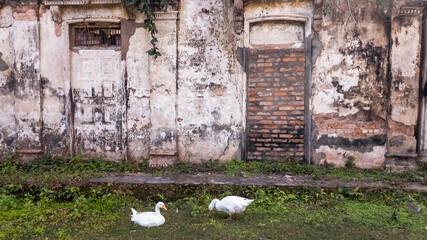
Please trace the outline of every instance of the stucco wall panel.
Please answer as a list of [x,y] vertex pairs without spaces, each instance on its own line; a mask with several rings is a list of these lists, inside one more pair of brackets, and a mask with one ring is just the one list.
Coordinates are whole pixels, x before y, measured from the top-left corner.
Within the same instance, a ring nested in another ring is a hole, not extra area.
[[391,113],[389,119],[389,129],[388,152],[389,156],[398,156],[402,157],[415,155],[417,143],[415,131],[417,126],[419,106],[419,94],[421,54],[422,18],[422,8],[415,8],[407,9],[403,8],[398,12],[394,12],[392,16],[391,27],[391,38],[392,42],[391,51],[391,73],[392,77],[390,91],[390,107]]
[[[0,28],[0,103],[0,152],[0,156],[12,151],[16,140],[14,106],[14,84],[12,76],[14,54],[11,39],[11,27],[6,27],[4,28]],[[0,19],[11,19],[11,7],[8,11],[1,11]]]
[[178,54],[178,85],[177,106],[178,140],[179,160],[184,161],[198,162],[216,158],[222,161],[228,161],[233,157],[239,157],[243,118],[241,101],[243,94],[239,88],[240,81],[236,76],[235,68],[237,63],[235,59],[236,44],[234,38],[234,31],[232,27],[233,6],[227,1],[186,1],[181,1],[179,13]]
[[129,32],[134,33],[130,36],[129,44],[129,48],[126,55],[127,89],[128,98],[127,101],[127,134],[128,156],[129,160],[136,160],[140,161],[141,157],[148,159],[150,150],[150,130],[151,126],[150,109],[150,93],[151,85],[149,71],[149,57],[146,51],[150,49],[148,32],[137,22],[143,22],[143,16],[138,14],[136,21],[138,24],[131,24]]
[[[340,166],[344,166],[348,156],[353,156],[357,166],[365,168],[381,167],[385,160],[383,155],[385,151],[387,122],[387,95],[388,91],[387,76],[388,42],[389,37],[386,19],[379,18],[375,8],[369,0],[358,2],[357,8],[348,9],[347,1],[337,1],[322,19],[322,27],[317,33],[323,49],[313,64],[311,110],[313,114],[314,125],[312,134],[314,135],[313,162],[317,163],[328,162]],[[358,12],[357,9],[364,9]]]
[[14,63],[15,99],[15,114],[17,133],[17,146],[20,151],[41,151],[41,132],[40,91],[41,91],[39,70],[40,66],[39,57],[39,31],[37,19],[32,17],[34,8],[32,5],[25,11],[20,8],[13,14],[17,17],[12,27],[12,32],[11,39],[13,43],[14,59]]
[[[43,103],[42,107],[43,119],[43,140],[45,153],[54,156],[61,156],[70,154],[69,143],[70,138],[68,130],[70,126],[67,122],[66,109],[66,95],[64,91],[65,85],[70,81],[64,77],[64,55],[69,54],[65,38],[64,37],[69,35],[61,33],[65,31],[64,23],[58,24],[53,21],[53,17],[51,11],[47,11],[40,17],[40,70],[43,93]],[[56,34],[58,31],[62,34]]]

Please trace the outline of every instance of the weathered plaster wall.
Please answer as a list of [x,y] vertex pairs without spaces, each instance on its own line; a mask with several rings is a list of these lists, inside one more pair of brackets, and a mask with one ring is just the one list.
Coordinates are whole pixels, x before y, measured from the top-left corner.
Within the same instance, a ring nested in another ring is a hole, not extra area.
[[176,120],[177,68],[177,36],[176,11],[171,11],[168,13],[157,13],[156,25],[160,33],[157,35],[158,45],[161,50],[162,56],[156,59],[151,59],[150,73],[151,85],[150,95],[151,121],[150,165],[168,165],[176,163],[177,159],[177,133]]
[[150,132],[151,125],[150,112],[150,93],[151,85],[149,71],[150,57],[145,52],[150,49],[148,32],[142,26],[144,16],[138,14],[135,21],[127,21],[126,26],[126,34],[129,38],[129,47],[126,56],[127,88],[127,134],[128,158],[134,160],[141,160],[141,158],[149,159],[150,147]]
[[373,1],[366,0],[364,1],[350,1],[350,9],[347,1],[324,1],[323,7],[328,6],[326,14],[322,19],[322,25],[313,40],[322,50],[313,63],[311,107],[313,122],[313,148],[312,159],[314,163],[328,162],[338,166],[344,166],[348,156],[354,156],[356,166],[365,168],[380,167],[384,165],[386,148],[386,126],[388,86],[387,74],[389,29],[388,24],[377,11]]
[[422,129],[418,129],[420,90],[421,53],[422,47],[422,16],[423,8],[403,8],[398,11],[394,12],[392,16],[391,27],[391,39],[392,43],[391,50],[391,70],[392,80],[390,88],[390,115],[388,119],[388,150],[387,155],[391,157],[388,162],[389,166],[400,165],[399,160],[414,162],[417,155],[417,131]]
[[49,9],[43,8],[40,20],[40,68],[41,80],[43,91],[42,111],[43,115],[43,140],[45,153],[54,156],[62,156],[70,154],[70,139],[69,130],[70,124],[66,109],[66,99],[70,93],[65,91],[66,85],[70,83],[64,74],[64,69],[65,61],[64,56],[68,54],[68,48],[65,37],[69,35],[65,33],[64,23],[54,22],[52,13]]
[[28,154],[40,154],[41,152],[41,96],[39,46],[39,39],[38,16],[39,6],[36,4],[12,7],[14,21],[12,28],[11,40],[13,45],[14,67],[13,66],[14,95],[14,108],[17,134],[16,139],[16,143],[17,151],[23,154],[25,160]]
[[[311,95],[305,97],[311,100],[310,110],[312,114],[312,162],[317,163],[331,163],[342,167],[349,156],[354,156],[356,166],[367,168],[384,166],[386,152],[390,154],[415,154],[420,64],[421,14],[411,17],[394,15],[388,23],[382,8],[377,9],[374,0],[324,0],[322,11],[327,14],[320,19],[314,20],[315,4],[310,0],[244,1],[245,31],[238,36],[235,31],[233,2],[228,0],[202,1],[180,0],[178,21],[168,18],[158,20],[158,45],[163,56],[158,59],[152,58],[145,53],[150,48],[148,32],[142,27],[144,16],[136,13],[136,20],[129,20],[128,12],[118,4],[71,6],[61,6],[59,12],[35,1],[9,1],[0,11],[0,133],[0,155],[14,147],[30,154],[39,153],[43,150],[45,154],[65,156],[72,153],[72,113],[70,76],[69,31],[68,24],[84,20],[121,22],[123,44],[120,69],[124,74],[123,85],[127,87],[123,92],[127,105],[122,107],[126,153],[129,160],[151,158],[153,164],[171,163],[177,161],[199,162],[213,159],[224,161],[240,157],[245,144],[246,88],[248,62],[246,49],[261,45],[273,48],[297,42],[299,48],[310,39],[313,46]],[[286,38],[287,32],[299,32],[290,38]],[[255,19],[262,21],[249,26],[248,22]],[[315,21],[321,21],[320,28],[311,24]],[[270,18],[285,16],[288,20]]]
[[14,51],[11,39],[12,35],[12,23],[13,25],[12,7],[7,6],[0,9],[0,103],[0,156],[4,154],[8,154],[12,149],[16,140],[16,135],[15,128],[16,128],[14,112],[14,97],[13,68]]
[[421,46],[421,28],[422,22],[421,15],[416,15],[409,17],[402,15],[393,16],[392,25],[392,40],[393,42],[391,50],[392,72],[393,78],[392,89],[390,99],[394,106],[391,110],[391,119],[396,121],[396,120],[406,125],[413,126],[416,124],[417,118],[418,105],[414,105],[418,100],[420,64]]
[[222,161],[228,161],[234,158],[239,158],[242,141],[243,107],[243,91],[241,87],[243,79],[236,78],[236,45],[233,27],[233,6],[230,1],[223,0],[207,1],[194,1],[184,0],[180,2],[179,17],[178,48],[177,114],[178,140],[178,148],[179,160],[184,161],[198,162],[216,158]]

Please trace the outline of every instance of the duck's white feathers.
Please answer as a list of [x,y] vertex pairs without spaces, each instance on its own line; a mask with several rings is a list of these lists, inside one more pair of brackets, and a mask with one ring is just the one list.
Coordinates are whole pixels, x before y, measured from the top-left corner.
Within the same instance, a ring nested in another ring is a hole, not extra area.
[[165,221],[165,219],[160,213],[160,209],[161,207],[165,208],[163,203],[160,202],[156,204],[155,212],[144,212],[138,213],[135,209],[131,208],[132,212],[131,220],[141,226],[146,227],[153,227],[163,225]]
[[138,213],[134,215],[132,215],[131,220],[138,224],[139,225],[145,227],[151,227],[163,225],[165,221],[165,219],[160,213],[150,212],[141,212],[143,213]]
[[236,196],[227,196],[220,201],[216,201],[215,208],[219,211],[227,212],[230,215],[237,214],[245,211],[246,207],[252,202],[255,200],[244,198]]

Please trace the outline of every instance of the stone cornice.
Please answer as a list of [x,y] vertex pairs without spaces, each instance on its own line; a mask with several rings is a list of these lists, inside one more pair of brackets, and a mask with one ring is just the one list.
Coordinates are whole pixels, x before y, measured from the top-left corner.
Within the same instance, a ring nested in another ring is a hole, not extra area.
[[178,18],[178,12],[176,11],[169,11],[165,12],[156,12],[154,13],[156,18],[156,22],[158,20],[177,20]]
[[393,9],[393,15],[420,15],[424,13],[424,8],[422,7],[402,7],[398,9]]
[[99,4],[121,4],[121,0],[44,0],[43,3],[44,5],[49,6],[69,5],[80,5]]

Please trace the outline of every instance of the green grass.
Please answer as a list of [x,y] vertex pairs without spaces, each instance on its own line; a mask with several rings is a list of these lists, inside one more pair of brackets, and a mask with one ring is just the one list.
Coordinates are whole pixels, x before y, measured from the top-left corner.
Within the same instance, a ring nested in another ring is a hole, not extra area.
[[[299,191],[285,192],[275,188],[261,188],[253,187],[243,192],[235,192],[229,188],[222,189],[221,194],[212,194],[207,190],[197,193],[190,192],[185,196],[171,200],[162,195],[148,196],[144,199],[138,199],[128,194],[113,193],[106,188],[94,188],[87,191],[77,188],[70,187],[59,190],[52,190],[45,188],[37,188],[24,190],[18,185],[10,185],[0,188],[0,239],[426,239],[427,211],[419,213],[412,212],[404,207],[404,202],[412,202],[424,208],[427,207],[426,195],[414,194],[402,194],[398,195],[394,192],[388,192],[372,194],[354,194],[357,190],[339,190],[329,193],[318,189],[303,189]],[[209,214],[206,207],[213,198],[220,198],[229,194],[244,195],[255,199],[245,212],[232,220],[228,220],[228,214],[215,211]],[[155,203],[160,200],[164,201],[169,211],[161,211],[167,220],[163,226],[154,228],[143,228],[130,221],[130,208],[133,207],[139,211],[153,211]],[[397,222],[392,216],[396,208],[399,217]]]

